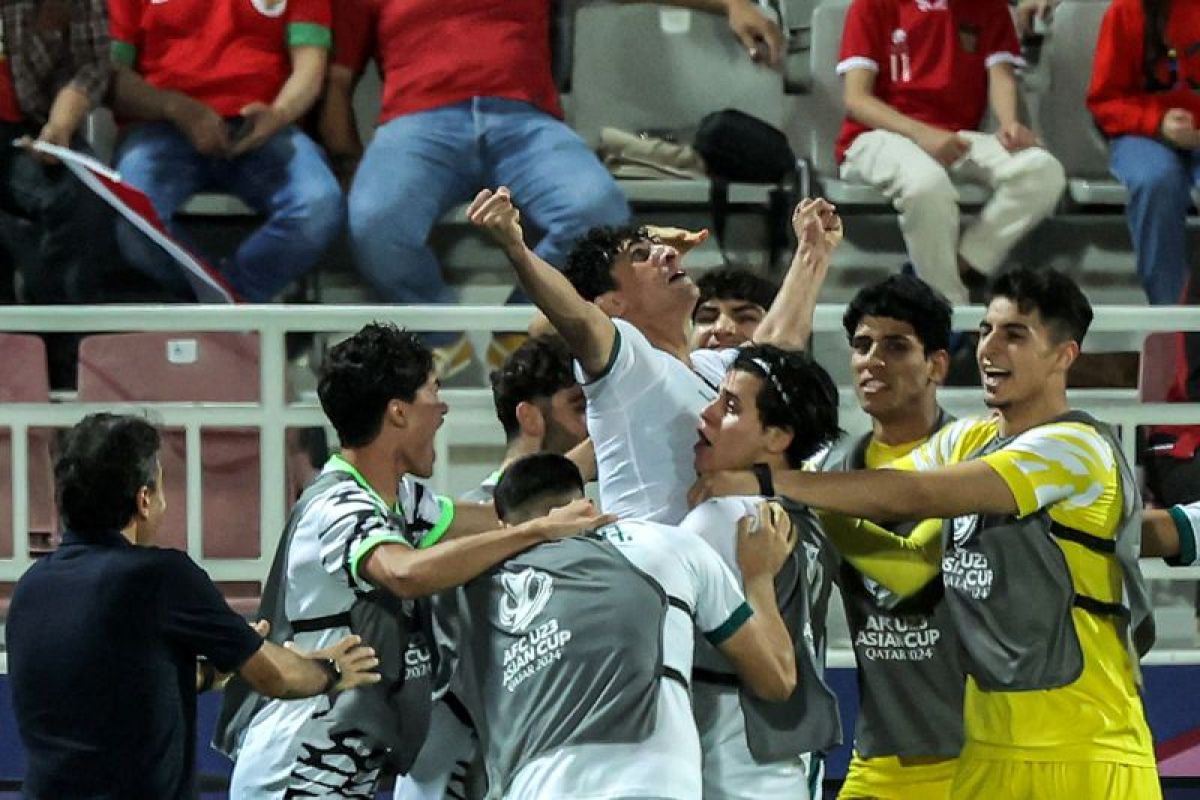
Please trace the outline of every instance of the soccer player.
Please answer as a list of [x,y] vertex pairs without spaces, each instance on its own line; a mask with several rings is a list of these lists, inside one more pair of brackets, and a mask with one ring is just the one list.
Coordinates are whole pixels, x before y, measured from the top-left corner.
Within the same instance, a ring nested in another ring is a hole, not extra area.
[[[698,291],[680,263],[675,248],[652,241],[638,229],[593,229],[574,249],[562,274],[526,248],[518,213],[506,188],[480,191],[468,211],[469,220],[488,231],[505,252],[525,290],[567,342],[575,358],[588,403],[588,429],[595,449],[602,507],[620,517],[676,523],[686,514],[686,491],[693,474],[689,454],[697,414],[710,400],[737,350],[691,352],[686,328]],[[833,249],[841,239],[841,223],[832,206],[823,200],[806,200],[797,207],[792,221],[801,242],[774,306],[759,327],[757,340],[797,348],[805,346],[807,324]]]
[[377,691],[351,694],[334,704],[322,697],[295,703],[266,702],[227,691],[217,745],[236,758],[230,795],[237,798],[332,797],[371,797],[384,770],[406,770],[422,744],[431,703],[426,604],[421,598],[464,582],[503,559],[534,544],[607,521],[582,501],[521,525],[469,535],[481,527],[413,479],[430,477],[434,460],[433,438],[445,415],[430,351],[412,334],[390,325],[372,324],[334,347],[322,368],[318,389],[322,408],[338,434],[342,448],[307,489],[292,512],[264,592],[263,614],[272,624],[272,638],[292,638],[300,648],[317,649],[351,631],[377,643],[383,678]]
[[720,349],[739,346],[755,339],[756,332],[778,292],[778,286],[768,279],[745,269],[726,267],[705,272],[696,282],[700,294],[692,314],[693,327],[690,341],[693,349]]
[[[796,681],[793,645],[776,604],[773,577],[792,551],[791,524],[780,508],[763,504],[739,524],[735,548],[745,579],[745,596],[717,554],[697,538],[674,527],[642,521],[622,521],[549,546],[538,546],[513,557],[459,590],[463,633],[453,684],[478,726],[485,749],[491,796],[511,798],[659,798],[663,800],[695,800],[701,793],[700,749],[688,691],[697,628],[729,661],[746,687],[764,697],[781,700],[791,693]],[[518,460],[505,471],[496,490],[496,508],[505,524],[519,525],[582,497],[583,481],[573,463],[555,454],[537,454]]]
[[[704,799],[709,800],[748,800],[765,797],[809,798],[820,784],[820,754],[841,744],[841,728],[835,697],[823,680],[827,607],[839,560],[812,511],[785,501],[797,533],[797,547],[774,581],[774,591],[794,645],[798,686],[782,704],[765,704],[746,693],[725,659],[702,644],[698,649],[693,699],[704,755]],[[798,467],[837,436],[837,390],[827,373],[804,353],[785,351],[765,344],[742,348],[721,385],[718,397],[701,411],[694,460],[696,472],[749,468],[785,470]],[[737,574],[737,522],[774,490],[763,486],[755,496],[718,498],[700,504],[679,525],[709,543]]]
[[[977,357],[990,416],[952,423],[890,468],[837,474],[780,473],[773,477],[783,494],[814,506],[869,519],[946,519],[905,539],[863,528],[829,529],[843,553],[865,573],[901,595],[916,592],[940,570],[969,671],[964,704],[965,743],[952,786],[951,798],[1161,797],[1152,744],[1139,692],[1137,657],[1151,642],[1145,586],[1137,567],[1140,495],[1129,467],[1106,427],[1068,406],[1065,380],[1093,315],[1080,287],[1058,271],[1018,269],[996,279],[981,326]],[[700,476],[692,497],[743,492],[754,476],[732,474]]]
[[[962,747],[962,713],[965,676],[958,654],[958,641],[937,576],[911,598],[898,598],[843,560],[839,582],[857,664],[860,701],[855,730],[855,746],[848,773],[838,795],[841,800],[944,800],[948,797],[958,754]],[[842,438],[817,464],[820,470],[877,469],[910,453],[953,419],[938,406],[936,392],[948,373],[952,310],[947,300],[922,280],[909,275],[894,275],[855,294],[842,319],[851,348],[850,365],[853,384],[860,407],[871,417],[871,432]],[[900,523],[890,529],[900,535],[910,534],[913,526]]]
[[[560,337],[549,334],[531,337],[508,356],[503,365],[491,377],[494,405],[508,441],[504,460],[480,485],[461,497],[467,501],[492,503],[495,487],[506,467],[523,456],[545,451],[564,455],[586,440],[585,399],[573,373],[570,355]],[[427,743],[409,773],[396,781],[395,800],[439,800],[448,793],[466,796],[470,790],[471,764],[477,750],[473,726],[456,697],[446,695],[447,664],[439,664],[434,684],[435,701]],[[439,649],[455,649],[459,635],[456,630],[455,592],[442,592],[433,598],[433,629]]]
[[507,442],[506,454],[499,467],[463,499],[491,503],[495,485],[505,467],[522,456],[545,451],[565,455],[581,444],[587,437],[585,413],[586,399],[572,371],[571,356],[562,339],[553,334],[531,337],[509,356],[501,367],[491,375],[492,393],[497,416],[504,430]]

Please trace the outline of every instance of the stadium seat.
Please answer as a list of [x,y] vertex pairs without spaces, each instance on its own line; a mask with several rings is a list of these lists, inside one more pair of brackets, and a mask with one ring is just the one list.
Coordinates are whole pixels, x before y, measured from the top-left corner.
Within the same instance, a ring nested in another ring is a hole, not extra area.
[[[645,5],[586,5],[576,13],[569,122],[590,145],[596,146],[602,127],[615,127],[630,131],[665,131],[690,137],[703,115],[726,108],[738,108],[781,129],[785,127],[787,99],[781,74],[752,63],[721,16]],[[705,180],[671,180],[623,180],[619,183],[633,204],[709,204],[709,183]],[[771,186],[742,185],[731,194],[732,201],[767,203]],[[623,57],[621,53],[636,53],[636,57]]]
[[[81,342],[79,362],[79,400],[87,402],[257,402],[259,398],[259,344],[256,336],[247,334],[155,332],[88,336]],[[203,512],[203,556],[217,558],[256,558],[259,548],[259,434],[254,428],[204,429],[201,438],[201,481]],[[186,454],[183,431],[166,430],[161,455],[168,506],[160,544],[186,550]]]
[[1141,403],[1158,403],[1169,402],[1169,392],[1177,376],[1176,366],[1182,355],[1182,334],[1173,332],[1161,332],[1148,335],[1144,340],[1139,364],[1138,381],[1138,398]]
[[[54,546],[58,531],[58,520],[54,497],[53,473],[51,456],[55,434],[54,429],[30,429],[28,437],[28,520],[30,553],[35,555],[49,551]],[[5,367],[0,380],[0,403],[45,403],[49,401],[49,383],[45,345],[39,336],[0,333],[0,363]],[[0,557],[11,557],[13,553],[12,443],[11,430],[0,427]]]
[[1086,97],[1100,24],[1107,7],[1106,3],[1083,0],[1068,0],[1056,7],[1043,52],[1043,59],[1049,59],[1047,83],[1039,102],[1040,134],[1047,148],[1061,161],[1068,176],[1068,194],[1075,203],[1095,205],[1124,205],[1126,198],[1124,187],[1111,176],[1108,167],[1108,148],[1104,137],[1096,127],[1086,107]]
[[[814,170],[823,195],[843,208],[857,205],[878,206],[891,204],[885,195],[873,187],[843,180],[839,177],[839,166],[835,160],[835,145],[844,117],[842,78],[836,73],[848,3],[822,3],[813,10],[811,36],[812,84],[807,155]],[[986,188],[973,184],[957,184],[961,203],[980,206],[990,194]]]

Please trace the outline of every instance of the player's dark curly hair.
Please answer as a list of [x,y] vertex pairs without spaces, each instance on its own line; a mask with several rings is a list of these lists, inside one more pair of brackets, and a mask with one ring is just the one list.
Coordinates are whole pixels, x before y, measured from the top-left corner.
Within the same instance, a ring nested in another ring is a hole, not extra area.
[[769,309],[778,292],[778,285],[772,281],[749,270],[737,267],[723,267],[705,272],[696,282],[700,294],[692,315],[694,321],[697,311],[703,303],[711,299],[724,300],[742,300],[751,302],[765,309]]
[[591,301],[602,294],[618,288],[611,271],[618,255],[630,242],[647,238],[647,231],[641,226],[602,226],[590,229],[574,246],[568,256],[563,272],[579,294],[586,300]]
[[843,324],[848,340],[852,340],[862,318],[868,316],[889,318],[910,324],[923,347],[926,357],[936,351],[948,349],[952,326],[952,306],[942,294],[917,277],[903,274],[897,274],[860,290],[850,302],[843,316]]
[[353,335],[330,349],[319,373],[318,396],[323,410],[345,447],[360,447],[370,443],[379,433],[387,406],[394,399],[412,401],[417,391],[428,379],[433,369],[432,353],[417,336],[390,323],[372,322]]
[[798,468],[821,448],[835,440],[840,433],[838,425],[838,390],[829,374],[805,352],[785,349],[765,344],[746,347],[740,351],[731,368],[754,375],[763,381],[755,402],[763,425],[789,429],[794,436],[785,453],[790,468]]
[[559,391],[574,386],[577,382],[572,371],[572,358],[564,341],[558,336],[549,335],[530,338],[508,356],[503,365],[490,375],[494,404],[498,418],[510,442],[520,431],[516,410],[519,403],[550,397]]

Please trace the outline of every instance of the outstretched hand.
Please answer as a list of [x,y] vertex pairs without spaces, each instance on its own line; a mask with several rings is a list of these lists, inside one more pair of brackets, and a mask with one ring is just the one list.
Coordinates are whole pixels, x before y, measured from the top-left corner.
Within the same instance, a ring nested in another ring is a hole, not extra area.
[[507,252],[524,247],[524,237],[518,209],[513,205],[510,191],[507,187],[501,186],[494,191],[485,188],[479,192],[471,203],[466,213],[470,222],[486,231],[497,244]]
[[304,657],[316,660],[331,660],[335,663],[340,674],[340,678],[332,688],[333,692],[343,692],[360,686],[378,683],[382,679],[377,670],[379,661],[374,649],[362,643],[362,639],[357,635],[348,635],[332,645],[316,651],[306,652],[297,649],[290,641],[284,645]]
[[834,251],[843,239],[844,231],[842,222],[834,206],[823,198],[806,198],[797,205],[792,218],[793,229],[797,238],[797,249],[794,259],[803,270],[810,274],[809,280],[819,286],[827,275]]
[[537,522],[544,537],[548,539],[560,539],[615,523],[618,518],[613,514],[601,514],[589,498],[579,498],[564,506],[554,508]]
[[653,242],[671,246],[682,256],[703,243],[710,237],[710,231],[706,228],[697,231],[692,231],[684,228],[665,226],[646,226],[645,230],[648,236]]

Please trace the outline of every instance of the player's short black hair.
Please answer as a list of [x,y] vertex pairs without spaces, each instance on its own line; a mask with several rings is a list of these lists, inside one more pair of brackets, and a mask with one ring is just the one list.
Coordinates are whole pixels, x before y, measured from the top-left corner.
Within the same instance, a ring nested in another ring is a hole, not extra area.
[[511,524],[542,516],[551,510],[584,495],[584,482],[576,465],[564,456],[547,452],[525,455],[505,468],[494,490],[494,504],[497,515],[501,521]]
[[911,325],[927,356],[938,350],[948,350],[952,327],[952,306],[943,295],[921,279],[911,275],[895,274],[879,282],[861,289],[850,302],[843,316],[843,324],[848,339],[852,340],[863,317],[870,316],[894,319]]

